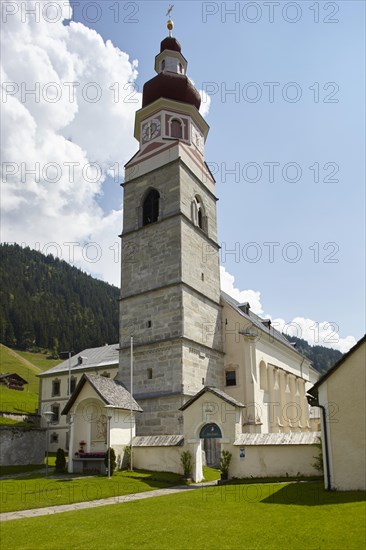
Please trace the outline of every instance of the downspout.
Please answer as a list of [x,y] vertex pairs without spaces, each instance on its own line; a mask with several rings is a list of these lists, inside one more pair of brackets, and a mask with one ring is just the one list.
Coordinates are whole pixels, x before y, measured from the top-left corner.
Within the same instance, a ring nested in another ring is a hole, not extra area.
[[325,458],[327,474],[327,485],[326,490],[331,490],[331,483],[330,470],[329,455],[328,438],[328,434],[326,414],[326,410],[324,406],[319,404],[317,399],[310,395],[307,395],[308,402],[311,406],[315,406],[321,409],[323,422],[325,449]]

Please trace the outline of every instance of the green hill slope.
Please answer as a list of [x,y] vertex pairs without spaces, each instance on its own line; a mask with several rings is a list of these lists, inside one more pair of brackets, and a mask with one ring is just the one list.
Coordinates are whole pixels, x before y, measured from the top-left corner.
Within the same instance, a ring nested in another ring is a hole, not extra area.
[[0,372],[5,373],[9,372],[18,374],[28,381],[28,384],[24,386],[24,390],[22,391],[8,389],[8,388],[0,384],[0,410],[12,412],[34,412],[38,405],[38,392],[39,382],[37,374],[59,363],[61,360],[48,360],[44,354],[39,353],[19,352],[8,348],[0,343]]

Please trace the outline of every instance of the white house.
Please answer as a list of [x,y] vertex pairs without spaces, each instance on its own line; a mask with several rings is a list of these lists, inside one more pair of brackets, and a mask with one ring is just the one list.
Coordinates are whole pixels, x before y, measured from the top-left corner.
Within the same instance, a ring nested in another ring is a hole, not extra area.
[[81,378],[86,373],[108,377],[113,379],[116,375],[118,371],[118,344],[113,344],[94,348],[85,349],[78,354],[39,375],[40,382],[39,387],[39,410],[42,415],[45,412],[53,412],[53,416],[49,427],[49,450],[54,453],[60,447],[67,451],[69,447],[69,417],[61,414],[62,411]]
[[325,487],[329,489],[344,490],[366,490],[366,410],[365,406],[366,394],[366,335],[353,347],[324,375],[318,381],[309,391],[311,404],[320,407],[322,411],[321,421]]

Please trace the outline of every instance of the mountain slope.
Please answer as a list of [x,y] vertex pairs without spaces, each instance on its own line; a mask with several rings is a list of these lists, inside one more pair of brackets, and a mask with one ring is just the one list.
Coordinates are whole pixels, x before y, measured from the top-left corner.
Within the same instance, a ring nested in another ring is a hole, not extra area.
[[343,354],[338,350],[318,345],[312,346],[306,341],[300,338],[285,335],[288,340],[297,344],[295,349],[312,361],[313,368],[323,375],[326,372],[338,361],[339,361]]
[[51,255],[45,256],[39,252],[15,245],[2,244],[0,248],[0,343],[23,350],[33,346],[44,348],[77,352],[88,347],[100,346],[106,343],[118,341],[118,303],[119,291],[116,287],[95,279],[78,269]]

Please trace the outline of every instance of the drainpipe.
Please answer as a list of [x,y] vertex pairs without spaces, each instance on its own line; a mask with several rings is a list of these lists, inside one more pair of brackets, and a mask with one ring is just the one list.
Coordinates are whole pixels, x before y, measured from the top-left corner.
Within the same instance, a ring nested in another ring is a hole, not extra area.
[[330,468],[329,457],[328,436],[327,421],[326,414],[326,410],[324,406],[319,404],[317,399],[310,395],[307,395],[308,402],[311,406],[315,406],[321,409],[322,413],[323,424],[325,449],[325,458],[327,474],[327,485],[326,490],[331,490],[331,485]]

